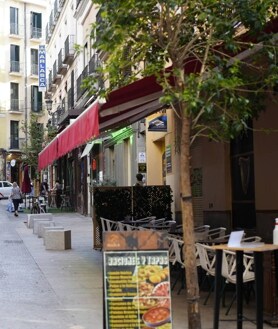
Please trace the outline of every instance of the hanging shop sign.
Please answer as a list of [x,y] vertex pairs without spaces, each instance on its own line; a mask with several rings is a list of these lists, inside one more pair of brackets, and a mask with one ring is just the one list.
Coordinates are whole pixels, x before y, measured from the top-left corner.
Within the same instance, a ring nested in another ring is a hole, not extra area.
[[39,71],[39,91],[41,92],[45,92],[46,90],[46,52],[45,45],[39,45],[39,50],[38,54],[39,58],[38,57]]
[[108,232],[104,233],[104,284],[105,318],[104,320],[106,329],[131,329],[154,328],[172,329],[171,300],[169,274],[169,259],[168,250],[164,249],[166,240],[164,235],[157,232],[149,231],[132,231],[130,232]]
[[166,172],[168,173],[172,173],[172,162],[171,149],[171,145],[167,145],[165,150],[165,154],[166,168]]
[[138,172],[141,173],[147,173],[147,164],[145,163],[138,163]]
[[150,121],[149,122],[148,127],[148,131],[154,131],[163,132],[167,132],[167,117],[166,115],[162,115],[160,116],[159,116]]
[[139,152],[138,155],[138,163],[146,163],[146,152]]

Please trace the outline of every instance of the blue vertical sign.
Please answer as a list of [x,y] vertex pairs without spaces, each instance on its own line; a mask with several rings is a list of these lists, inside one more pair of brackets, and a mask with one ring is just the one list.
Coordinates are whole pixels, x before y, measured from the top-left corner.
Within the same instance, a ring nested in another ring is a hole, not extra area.
[[38,55],[39,57],[38,61],[39,65],[39,91],[41,92],[45,92],[46,90],[46,54],[45,45],[39,45],[39,51]]

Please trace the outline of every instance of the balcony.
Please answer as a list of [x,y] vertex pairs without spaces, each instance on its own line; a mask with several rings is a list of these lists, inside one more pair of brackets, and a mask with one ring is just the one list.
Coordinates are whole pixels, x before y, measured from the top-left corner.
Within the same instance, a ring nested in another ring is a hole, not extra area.
[[43,111],[43,106],[42,102],[37,102],[39,101],[35,100],[33,102],[32,100],[31,107],[31,111],[34,113],[41,114],[43,113],[42,109]]
[[58,124],[57,116],[57,112],[54,112],[52,115],[50,120],[49,121],[50,126],[53,127],[57,128]]
[[91,58],[88,65],[89,67],[89,75],[92,76],[96,74],[97,72],[98,67],[100,67],[100,61],[97,54],[94,54]]
[[53,93],[56,89],[56,85],[53,83],[52,72],[53,71],[50,71],[48,77],[48,82],[47,91],[51,93],[52,91]]
[[14,150],[19,151],[23,149],[24,148],[25,140],[24,138],[20,138],[16,136],[11,136],[10,139],[10,150]]
[[55,24],[54,18],[54,14],[53,10],[52,10],[49,17],[49,32],[52,33],[54,31],[56,23]]
[[54,5],[54,13],[53,11],[55,21],[57,22],[61,12],[61,8],[59,3],[58,0],[55,0]]
[[11,113],[15,113],[18,114],[22,113],[22,110],[20,111],[19,99],[11,99],[10,102],[10,108],[9,112]]
[[81,96],[85,93],[86,90],[87,89],[82,87],[83,80],[87,77],[89,73],[88,68],[88,66],[86,66],[83,70],[79,77],[77,79],[77,100],[79,100]]
[[52,35],[52,32],[51,32],[49,23],[47,23],[45,30],[46,42],[47,44],[50,40]]
[[57,121],[57,125],[59,125],[62,120],[61,120],[63,117],[66,111],[65,112],[65,107],[61,106],[58,106],[56,112]]
[[59,84],[60,83],[62,79],[62,75],[59,74],[57,68],[58,64],[57,66],[57,60],[56,60],[53,65],[53,81],[51,81],[55,84]]
[[42,38],[42,29],[37,27],[31,27],[31,39],[33,39],[38,40]]
[[79,4],[83,1],[81,0],[76,0],[76,8],[78,8]]
[[10,72],[8,73],[13,74],[20,75],[22,74],[21,70],[21,66],[19,61],[10,61]]
[[73,119],[77,117],[81,114],[83,109],[81,110],[74,107],[74,105],[72,89],[70,88],[65,99],[64,100],[61,105],[59,105],[53,114],[53,116],[55,115],[56,124],[57,122],[56,126],[59,126],[59,130],[60,129],[66,126],[70,123],[70,119]]
[[58,55],[58,71],[57,69],[58,74],[62,74],[62,75],[66,74],[68,65],[63,63],[64,53],[65,52],[64,49],[61,49]]
[[65,43],[65,45],[64,50],[65,50],[64,54],[63,63],[66,64],[70,65],[73,63],[74,59],[75,52],[74,45],[74,41],[75,37],[74,35],[70,35],[66,38]]
[[38,76],[38,64],[31,64],[31,76],[35,77],[36,79]]

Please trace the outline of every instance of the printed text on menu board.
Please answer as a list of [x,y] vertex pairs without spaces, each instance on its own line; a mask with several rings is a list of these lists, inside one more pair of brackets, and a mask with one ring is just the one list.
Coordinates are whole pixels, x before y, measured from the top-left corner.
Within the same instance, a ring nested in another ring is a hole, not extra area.
[[172,329],[171,318],[171,308],[170,291],[168,251],[164,250],[157,250],[155,251],[118,251],[104,252],[105,297],[106,315],[106,329],[147,329],[151,328],[168,329]]

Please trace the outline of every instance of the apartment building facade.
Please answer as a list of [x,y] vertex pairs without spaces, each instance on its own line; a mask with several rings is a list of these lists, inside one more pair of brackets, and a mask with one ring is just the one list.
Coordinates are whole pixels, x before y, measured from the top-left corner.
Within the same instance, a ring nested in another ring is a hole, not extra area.
[[[46,42],[48,81],[46,95],[46,101],[51,103],[50,117],[48,123],[49,127],[55,127],[58,133],[57,137],[60,141],[73,125],[74,121],[81,121],[84,113],[89,111],[96,100],[95,95],[89,93],[87,89],[82,86],[83,80],[90,75],[94,75],[100,62],[99,56],[93,51],[90,33],[92,28],[91,24],[97,20],[99,11],[90,0],[77,1],[59,0],[52,2],[48,10],[46,28]],[[132,185],[135,181],[135,176],[138,171],[137,150],[145,153],[145,136],[142,129],[143,125],[139,122],[118,131],[113,130],[113,134],[107,132],[109,128],[102,129],[103,134],[92,143],[85,138],[82,143],[74,142],[74,134],[70,133],[72,148],[67,152],[63,152],[52,161],[51,165],[43,168],[42,175],[47,176],[51,187],[57,178],[61,183],[65,192],[69,195],[72,206],[81,213],[87,214],[91,212],[92,199],[91,191],[94,184],[110,183],[120,185]],[[99,78],[98,85],[103,82]],[[90,139],[94,138],[93,134]]]
[[0,68],[0,87],[1,91],[0,96],[0,180],[16,181],[20,184],[22,180],[23,167],[22,152],[25,143],[29,143],[29,138],[27,133],[22,129],[25,124],[29,125],[31,113],[37,116],[41,129],[44,129],[46,120],[47,119],[43,103],[43,95],[39,88],[39,83],[38,79],[39,75],[38,55],[39,45],[44,43],[44,33],[42,28],[44,23],[44,17],[47,1],[43,0],[0,0],[0,13],[2,21],[0,28],[0,51],[1,55]]

